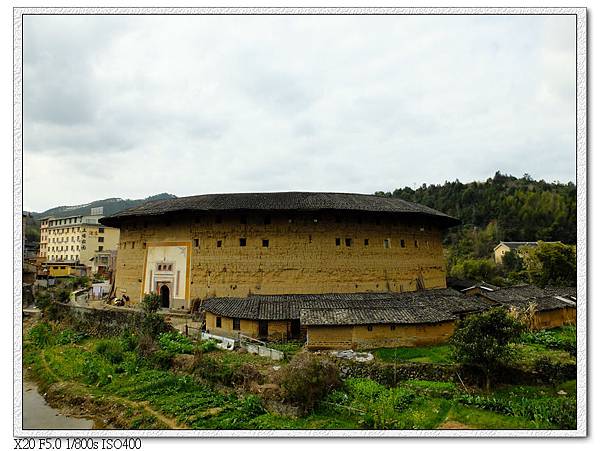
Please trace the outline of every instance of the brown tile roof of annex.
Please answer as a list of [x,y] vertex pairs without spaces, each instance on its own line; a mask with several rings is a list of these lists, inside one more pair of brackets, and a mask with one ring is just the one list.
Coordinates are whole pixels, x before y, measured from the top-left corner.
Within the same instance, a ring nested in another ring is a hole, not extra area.
[[536,305],[536,309],[540,311],[551,310],[568,307],[572,307],[573,305],[563,301],[556,296],[565,298],[569,301],[576,302],[576,289],[567,287],[551,287],[541,288],[531,285],[517,285],[515,286],[499,288],[493,291],[488,291],[482,292],[479,296],[486,298],[501,305],[508,306],[513,306],[519,308],[526,308],[532,303]]
[[141,205],[127,209],[101,219],[101,223],[108,226],[118,226],[125,218],[145,217],[180,213],[241,212],[257,211],[268,212],[286,212],[295,211],[299,212],[340,211],[372,213],[414,215],[424,216],[439,223],[446,228],[460,224],[459,220],[429,207],[397,198],[386,197],[364,194],[317,192],[266,192],[262,193],[209,194],[146,202]]
[[300,323],[307,326],[328,325],[354,325],[377,324],[431,324],[456,320],[455,316],[449,313],[426,307],[422,307],[418,309],[407,307],[397,307],[393,308],[357,309],[300,309]]
[[486,300],[462,294],[450,289],[437,289],[416,292],[394,293],[369,293],[323,294],[269,295],[252,295],[246,298],[211,298],[204,301],[203,308],[207,311],[221,316],[256,320],[288,320],[301,318],[301,311],[317,309],[322,310],[361,310],[360,317],[367,317],[371,311],[375,320],[381,312],[374,312],[382,309],[404,311],[404,318],[423,318],[424,312],[428,312],[429,316],[427,321],[421,322],[436,322],[448,320],[448,314],[453,318],[464,313],[484,311],[494,304]]

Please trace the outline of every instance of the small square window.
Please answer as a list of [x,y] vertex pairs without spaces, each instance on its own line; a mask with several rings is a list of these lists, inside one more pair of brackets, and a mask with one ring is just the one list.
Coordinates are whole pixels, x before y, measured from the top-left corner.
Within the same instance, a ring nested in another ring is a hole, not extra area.
[[216,244],[217,248],[223,247],[222,246],[222,240],[217,240]]
[[245,247],[246,245],[246,238],[241,238],[239,239],[240,247]]
[[100,227],[98,230],[98,233],[104,233],[104,228]]
[[142,245],[143,249],[146,249],[146,242],[143,242]]
[[216,326],[217,328],[221,328],[222,326],[222,318],[220,317],[216,317]]
[[195,247],[199,247],[199,239],[195,238],[197,239],[194,239],[194,245]]
[[98,246],[98,251],[103,251],[103,246]]
[[235,330],[239,331],[241,329],[240,324],[240,318],[233,318],[233,330]]
[[335,240],[335,244],[336,246],[340,246],[341,244],[341,238],[336,238]]
[[368,325],[367,328],[368,331],[372,331],[373,330],[373,326],[372,325]]
[[351,247],[352,245],[352,240],[351,238],[347,238],[346,237],[345,242],[346,247]]
[[402,239],[401,238],[400,243],[401,248],[405,248],[405,241],[406,240]]
[[104,242],[104,237],[98,237],[98,242]]
[[383,244],[385,249],[386,248],[390,248],[390,239],[384,239]]
[[367,246],[369,245],[369,239],[367,238],[368,239],[364,239],[364,245]]
[[269,240],[267,239],[263,239],[262,242],[262,246],[265,247],[269,247]]

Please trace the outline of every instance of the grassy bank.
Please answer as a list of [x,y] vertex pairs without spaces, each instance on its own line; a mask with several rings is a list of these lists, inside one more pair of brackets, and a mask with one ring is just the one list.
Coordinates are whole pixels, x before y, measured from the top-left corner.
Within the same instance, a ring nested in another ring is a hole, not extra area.
[[[254,355],[216,350],[209,346],[201,352],[182,359],[176,352],[190,352],[189,343],[175,338],[163,337],[156,349],[144,344],[140,338],[131,335],[110,339],[88,337],[58,326],[41,323],[29,328],[24,340],[24,366],[29,376],[35,379],[48,396],[49,402],[66,409],[83,408],[93,415],[105,419],[112,427],[138,429],[161,428],[224,429],[431,429],[443,427],[508,429],[521,428],[575,428],[575,401],[574,382],[562,386],[533,387],[517,386],[503,387],[490,394],[483,394],[472,389],[468,392],[451,382],[423,381],[407,381],[391,389],[368,379],[350,378],[323,399],[307,414],[289,414],[283,409],[284,401],[267,395],[256,386],[266,387],[277,381],[274,366],[286,366],[285,362],[276,363]],[[426,355],[438,361],[449,356],[445,348],[418,349],[402,354],[405,358],[420,359]],[[257,381],[246,381],[249,374],[255,374]],[[385,353],[377,352],[379,358],[385,358]],[[556,394],[563,389],[566,395]]]

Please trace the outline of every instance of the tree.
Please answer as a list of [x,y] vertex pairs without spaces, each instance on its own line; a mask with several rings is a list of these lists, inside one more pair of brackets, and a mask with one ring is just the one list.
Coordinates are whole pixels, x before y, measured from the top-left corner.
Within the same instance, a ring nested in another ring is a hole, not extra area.
[[485,389],[490,391],[492,373],[499,368],[511,362],[514,358],[514,349],[509,345],[517,341],[524,329],[523,325],[509,316],[506,310],[500,307],[492,309],[484,313],[470,316],[460,321],[456,330],[450,340],[454,356],[458,362],[479,368],[485,376]]
[[549,286],[575,286],[577,273],[576,270],[576,249],[574,245],[566,245],[562,243],[549,243],[539,242],[537,247],[525,248],[523,253],[526,270],[531,283],[541,287]]
[[159,295],[153,292],[152,292],[145,295],[142,300],[142,308],[147,314],[151,314],[157,312],[160,307],[161,300]]

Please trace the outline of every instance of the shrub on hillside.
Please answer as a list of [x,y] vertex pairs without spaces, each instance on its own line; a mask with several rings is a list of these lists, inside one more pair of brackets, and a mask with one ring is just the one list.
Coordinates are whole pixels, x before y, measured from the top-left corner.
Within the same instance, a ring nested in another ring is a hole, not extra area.
[[120,337],[121,344],[124,351],[133,351],[137,348],[139,340],[138,336],[128,331],[124,331]]
[[280,386],[284,389],[286,399],[298,405],[306,412],[312,410],[318,402],[334,389],[338,388],[341,384],[338,367],[330,360],[308,353],[300,353],[295,356],[286,367],[281,370]]
[[244,363],[238,367],[233,370],[232,377],[232,381],[233,385],[241,387],[247,389],[254,383],[259,384],[263,384],[264,377],[260,371],[253,365],[249,363]]
[[233,377],[234,371],[232,366],[224,364],[216,358],[204,355],[202,352],[196,352],[193,366],[194,375],[199,378],[212,382],[219,383],[230,387],[233,383]]
[[61,345],[71,344],[78,343],[84,339],[88,337],[88,335],[82,332],[78,332],[71,329],[65,329],[58,334],[56,338],[56,344]]
[[140,336],[136,347],[136,351],[139,356],[144,359],[148,358],[155,352],[159,349],[154,339],[151,335],[145,334]]
[[161,334],[169,331],[172,328],[165,322],[163,317],[157,313],[147,313],[144,317],[141,329],[143,334],[149,335],[153,337],[157,337]]
[[158,343],[161,349],[176,354],[189,354],[193,353],[194,345],[191,340],[187,337],[178,332],[169,332],[160,334],[158,338]]
[[143,297],[142,302],[142,308],[145,313],[151,314],[157,312],[161,304],[161,300],[159,295],[155,293],[148,293]]
[[99,354],[106,358],[110,363],[116,364],[121,363],[124,359],[124,351],[121,342],[117,340],[113,339],[106,339],[98,341],[95,347],[95,351]]
[[50,345],[54,343],[54,336],[53,332],[52,327],[49,323],[45,322],[40,322],[34,326],[30,329],[27,335],[27,339],[35,346],[39,348],[43,348]]

